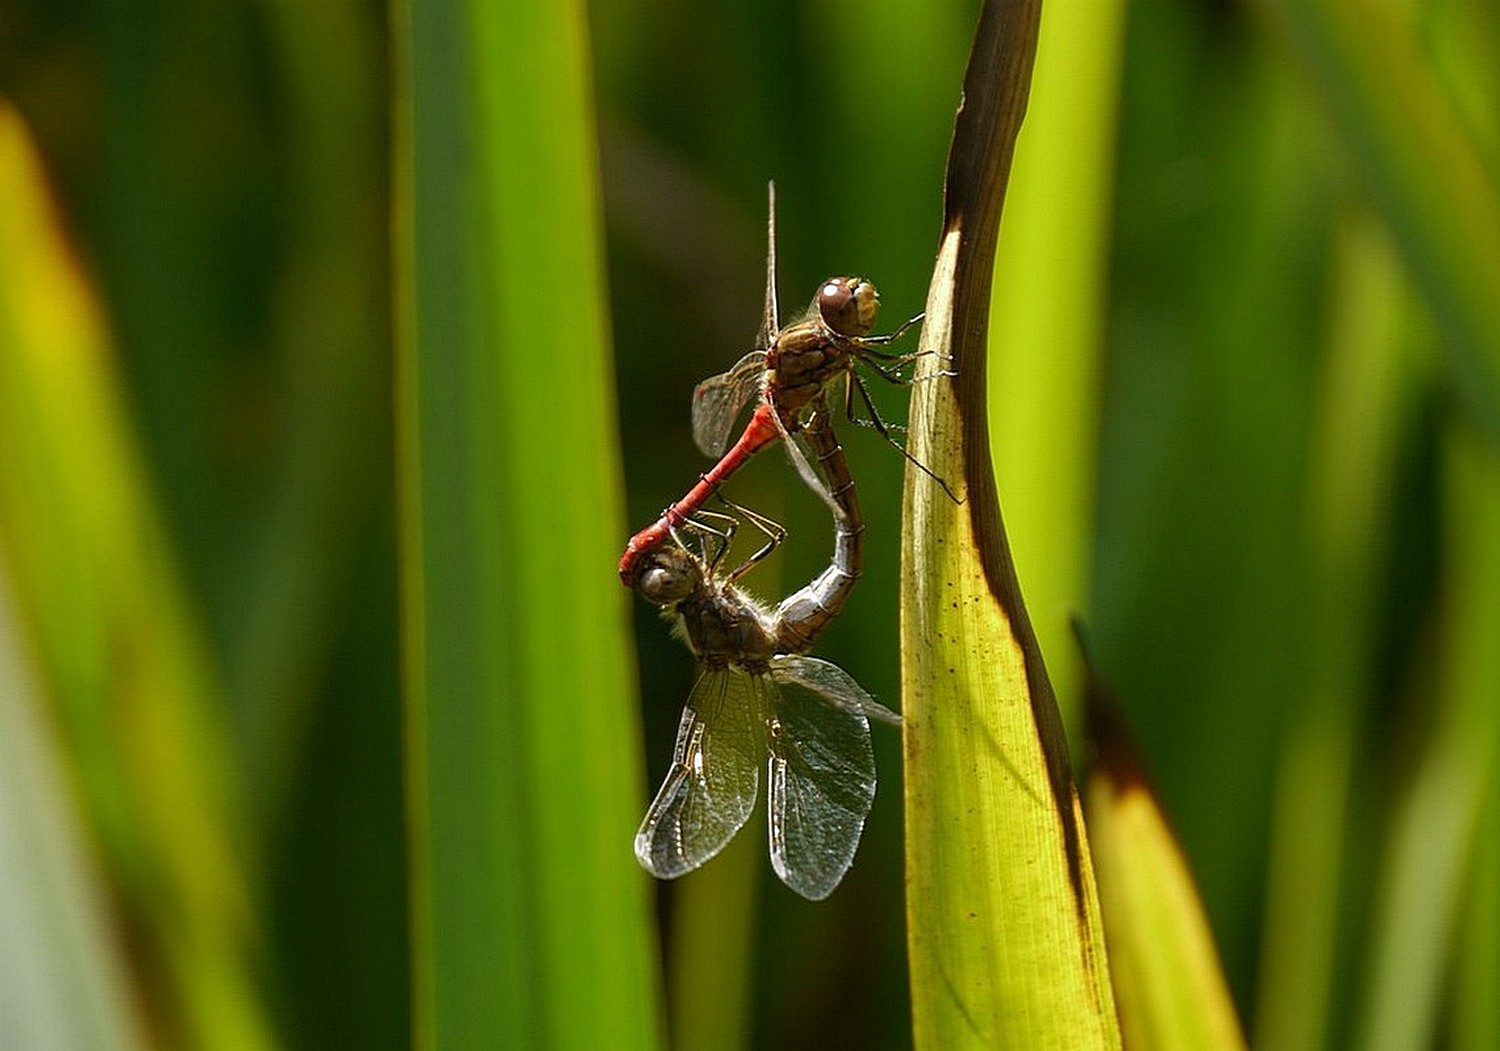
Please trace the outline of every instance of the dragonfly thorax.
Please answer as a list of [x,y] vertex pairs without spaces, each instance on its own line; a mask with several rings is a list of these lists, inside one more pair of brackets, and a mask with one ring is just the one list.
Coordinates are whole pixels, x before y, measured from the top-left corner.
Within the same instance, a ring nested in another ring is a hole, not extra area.
[[634,585],[643,598],[662,608],[664,614],[676,622],[677,628],[695,654],[709,666],[740,668],[755,675],[766,672],[779,644],[774,615],[758,602],[725,581],[712,577],[697,556],[680,547],[666,546],[646,553]]
[[848,370],[851,351],[846,339],[815,316],[805,321],[783,329],[767,353],[765,389],[768,397],[782,414],[784,423],[791,424],[790,415],[816,400],[830,381]]
[[731,666],[753,674],[764,673],[777,650],[777,638],[771,615],[757,602],[729,584],[716,587],[706,587],[675,606],[679,625],[693,651],[705,662]]

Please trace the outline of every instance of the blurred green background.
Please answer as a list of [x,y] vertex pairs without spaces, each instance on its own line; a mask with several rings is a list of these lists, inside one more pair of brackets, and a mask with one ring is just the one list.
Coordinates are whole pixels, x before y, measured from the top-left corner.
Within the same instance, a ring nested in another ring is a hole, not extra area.
[[[1079,691],[1066,617],[1084,616],[1100,670],[1119,692],[1196,873],[1241,1014],[1257,1047],[1500,1046],[1500,808],[1493,768],[1500,724],[1500,10],[1482,0],[1077,4],[1048,0],[1033,98],[1001,235],[991,362],[996,469],[1019,572],[1065,707]],[[0,435],[0,935],[0,1001],[64,1045],[406,1046],[426,958],[409,945],[393,403],[392,93],[403,24],[377,2],[6,2],[0,6],[0,92],[20,117],[7,117]],[[558,515],[595,517],[622,541],[698,477],[687,412],[692,385],[742,354],[759,323],[766,180],[777,180],[784,317],[829,273],[862,272],[881,286],[884,330],[921,309],[938,232],[944,159],[976,4],[681,3],[617,0],[587,9],[620,441],[586,441],[566,427],[531,435],[524,456],[574,458],[627,483],[626,522],[616,493],[559,495]],[[807,904],[769,878],[761,828],[679,884],[657,887],[667,1028],[680,1046],[907,1046],[898,738],[875,728],[882,783],[855,867],[830,902]],[[865,580],[819,649],[888,703],[897,700],[897,569],[902,461],[873,434],[844,435],[869,524]],[[806,582],[828,558],[826,515],[770,451],[735,480],[732,496],[788,525],[793,539],[751,581],[768,598]],[[694,664],[648,608],[633,603],[641,719],[639,811],[665,767]],[[23,123],[38,143],[65,236],[99,305],[100,330],[64,324],[92,310],[18,246],[48,207],[24,189]],[[516,350],[515,384],[576,383],[570,364]],[[56,370],[32,373],[21,349],[57,337]],[[525,548],[507,556],[542,568],[579,553]],[[400,9],[461,19],[480,6],[413,3]],[[94,1007],[75,1032],[60,1022],[73,998]],[[885,416],[904,419],[902,392],[877,390]],[[514,696],[492,704],[569,705],[570,698]],[[584,575],[619,592],[608,561]]]

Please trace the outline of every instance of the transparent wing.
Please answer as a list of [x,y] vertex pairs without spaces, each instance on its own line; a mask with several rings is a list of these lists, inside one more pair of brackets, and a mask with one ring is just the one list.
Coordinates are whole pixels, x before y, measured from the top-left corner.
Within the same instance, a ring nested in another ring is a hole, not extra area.
[[729,370],[698,383],[693,393],[692,404],[692,423],[695,443],[705,455],[717,458],[726,450],[734,425],[741,411],[751,398],[759,394],[765,367],[765,353],[763,349],[749,352]]
[[764,753],[764,722],[751,676],[729,670],[705,670],[696,683],[681,718],[672,764],[635,838],[634,849],[640,864],[659,879],[675,878],[703,864],[717,854],[743,826],[756,802],[760,764]]
[[779,323],[776,281],[776,204],[774,179],[768,183],[768,222],[767,275],[762,325],[758,334],[756,346],[761,349],[768,348],[779,332]]
[[694,442],[705,455],[717,458],[726,450],[739,414],[752,397],[759,393],[764,372],[766,352],[779,333],[779,322],[776,287],[776,205],[774,180],[768,183],[767,272],[763,315],[754,350],[744,356],[728,371],[705,380],[695,388],[692,405]]
[[800,431],[796,434],[789,434],[778,413],[774,418],[777,426],[781,433],[788,456],[802,481],[813,493],[827,505],[836,518],[842,518],[844,512],[832,495],[824,478],[814,466],[800,436]]
[[767,686],[775,712],[769,723],[768,799],[771,861],[777,874],[790,889],[811,900],[821,900],[833,892],[851,864],[876,790],[876,771],[868,724],[863,714],[826,703],[819,696],[780,674],[780,662],[775,662]]
[[827,661],[804,655],[789,655],[776,658],[773,664],[773,673],[778,682],[796,684],[817,694],[825,703],[846,711],[863,715],[874,720],[898,726],[902,723],[900,715],[880,704],[841,668]]

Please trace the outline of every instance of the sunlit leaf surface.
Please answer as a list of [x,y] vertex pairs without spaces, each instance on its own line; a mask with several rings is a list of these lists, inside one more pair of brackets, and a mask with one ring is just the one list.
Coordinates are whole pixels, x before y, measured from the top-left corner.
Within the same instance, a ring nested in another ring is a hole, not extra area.
[[1020,594],[1003,533],[989,458],[985,397],[984,339],[993,253],[1012,148],[1024,109],[1036,33],[1036,6],[987,4],[980,20],[948,168],[945,230],[929,294],[911,416],[911,453],[937,475],[954,481],[966,502],[956,504],[927,474],[908,468],[903,563],[902,637],[906,772],[908,923],[916,1043],[923,1048],[1018,1046],[1049,1048],[1118,1047],[1120,1040],[1088,847],[1057,706]]
[[629,849],[643,793],[625,615],[627,598],[613,571],[623,524],[615,432],[583,5],[412,1],[396,4],[396,240],[402,588],[417,1044],[421,1046],[649,1046],[656,1042],[659,1013],[646,878]]

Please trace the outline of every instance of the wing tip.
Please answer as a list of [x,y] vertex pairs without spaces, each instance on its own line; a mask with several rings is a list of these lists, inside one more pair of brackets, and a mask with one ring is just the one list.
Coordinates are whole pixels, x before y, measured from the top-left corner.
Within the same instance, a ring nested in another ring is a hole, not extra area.
[[852,856],[830,880],[808,880],[791,870],[786,864],[785,859],[773,853],[771,857],[772,866],[779,879],[791,890],[808,901],[824,901],[833,894],[852,865]]

